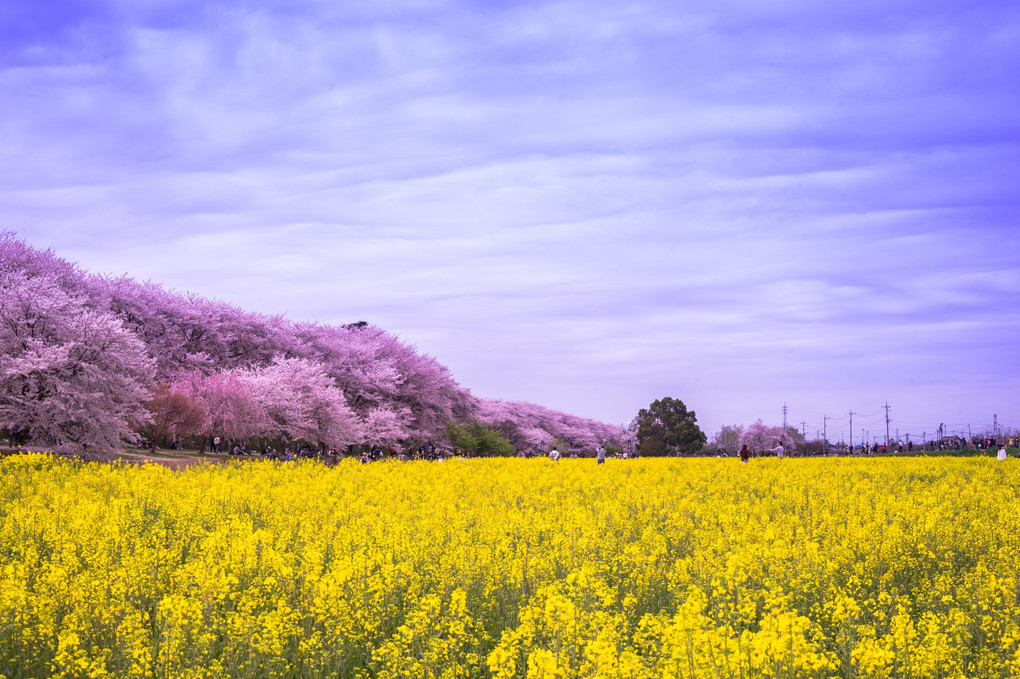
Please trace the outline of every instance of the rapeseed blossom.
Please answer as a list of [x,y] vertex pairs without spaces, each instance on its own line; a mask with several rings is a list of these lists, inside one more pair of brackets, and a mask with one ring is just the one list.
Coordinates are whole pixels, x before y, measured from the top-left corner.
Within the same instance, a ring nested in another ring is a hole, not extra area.
[[996,677],[1020,674],[1020,516],[1016,511],[1020,471],[982,459],[762,460],[748,466],[729,460],[633,460],[597,466],[583,460],[460,460],[440,465],[389,462],[370,465],[240,463],[175,471],[158,466],[80,464],[29,453],[0,460],[0,674],[4,677],[432,677],[438,679],[557,677],[695,678],[708,677]]

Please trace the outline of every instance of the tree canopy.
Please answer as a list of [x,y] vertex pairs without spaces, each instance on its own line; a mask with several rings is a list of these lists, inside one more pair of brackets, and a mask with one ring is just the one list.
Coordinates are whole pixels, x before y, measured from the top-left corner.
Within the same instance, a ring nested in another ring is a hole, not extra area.
[[487,427],[475,420],[465,424],[460,424],[453,422],[446,423],[449,440],[454,447],[475,455],[490,456],[510,456],[513,452],[513,447],[510,441],[500,431]]
[[512,448],[527,454],[544,454],[554,437],[565,442],[565,452],[590,453],[601,444],[623,441],[626,433],[619,427],[526,403],[476,398],[438,361],[382,329],[361,321],[342,325],[291,322],[282,317],[248,312],[227,303],[165,289],[154,283],[92,275],[47,250],[36,250],[8,232],[0,232],[0,428],[7,428],[31,445],[73,454],[102,455],[138,441],[138,430],[152,437],[203,435],[245,440],[262,437],[339,447],[355,444],[388,444],[409,440],[451,444],[445,422],[472,422],[498,432]]
[[138,440],[130,424],[149,422],[150,416],[144,405],[149,395],[144,387],[154,370],[144,346],[112,313],[92,307],[87,296],[67,286],[56,271],[25,272],[3,267],[0,276],[0,424],[26,432],[28,439],[56,452],[92,457],[128,441]]
[[653,402],[648,408],[640,410],[636,419],[639,450],[642,455],[687,455],[697,453],[705,444],[707,437],[697,424],[695,412],[689,411],[681,400],[669,397],[665,397]]
[[765,425],[760,419],[742,431],[739,440],[740,445],[746,444],[754,453],[761,453],[772,449],[781,443],[788,454],[794,453],[797,449],[799,444],[803,443],[803,436],[795,430],[784,431],[782,427]]

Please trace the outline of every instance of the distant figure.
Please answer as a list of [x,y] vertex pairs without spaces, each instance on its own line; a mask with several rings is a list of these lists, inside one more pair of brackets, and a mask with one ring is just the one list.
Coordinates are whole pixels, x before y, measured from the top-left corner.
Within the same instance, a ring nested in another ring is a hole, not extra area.
[[549,454],[549,459],[554,462],[559,460],[560,459],[560,455],[559,451],[555,448],[553,448],[551,452]]
[[747,463],[750,457],[751,452],[745,443],[740,450],[740,457],[743,462]]
[[1005,461],[1007,458],[1007,452],[1004,446],[999,449],[997,456],[998,461]]
[[778,458],[783,458],[785,454],[785,449],[780,442],[775,448],[772,449],[768,452],[774,452]]
[[602,465],[605,461],[606,451],[604,447],[600,445],[596,452],[597,452],[597,465]]

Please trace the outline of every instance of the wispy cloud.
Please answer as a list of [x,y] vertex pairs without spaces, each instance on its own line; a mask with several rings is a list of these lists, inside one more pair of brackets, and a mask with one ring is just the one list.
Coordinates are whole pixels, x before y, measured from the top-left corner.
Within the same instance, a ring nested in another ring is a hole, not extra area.
[[724,3],[454,2],[357,3],[187,2],[32,3],[14,0],[0,19],[0,224],[95,271],[132,274],[267,312],[326,322],[374,321],[435,355],[477,394],[530,400],[618,423],[663,394],[684,398],[712,432],[724,423],[775,420],[782,401],[813,425],[822,415],[895,399],[902,421],[923,422],[952,407],[971,420],[1008,407],[1017,384],[1017,354],[1008,338],[1018,326],[1020,203],[1013,178],[1020,170],[1020,90],[1013,83],[1020,56],[1020,13],[1000,3]]

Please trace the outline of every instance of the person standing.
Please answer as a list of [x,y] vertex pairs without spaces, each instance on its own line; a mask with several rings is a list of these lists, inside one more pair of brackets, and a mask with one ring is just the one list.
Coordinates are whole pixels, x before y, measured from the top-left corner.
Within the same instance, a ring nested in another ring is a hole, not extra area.
[[554,447],[550,453],[549,452],[549,457],[550,461],[558,461],[560,458],[560,454],[558,450]]
[[1007,458],[1007,452],[1005,446],[1001,446],[999,450],[997,456],[998,461],[1005,461]]
[[740,457],[743,463],[747,463],[750,457],[750,451],[747,444],[743,444],[743,445],[740,451]]
[[604,447],[600,445],[596,452],[597,452],[597,465],[602,465],[605,461],[606,451]]
[[784,458],[785,450],[781,442],[774,448],[768,451],[775,453],[777,457],[781,459]]

